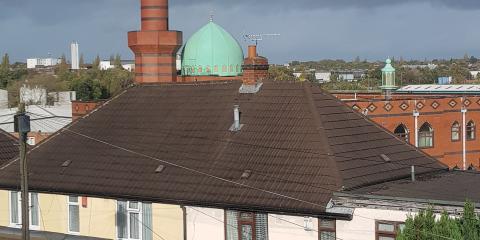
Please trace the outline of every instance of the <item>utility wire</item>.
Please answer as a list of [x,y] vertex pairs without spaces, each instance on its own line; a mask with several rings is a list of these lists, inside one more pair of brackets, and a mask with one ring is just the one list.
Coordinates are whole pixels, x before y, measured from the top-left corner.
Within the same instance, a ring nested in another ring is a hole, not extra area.
[[[264,173],[260,171],[252,170],[252,173],[255,173],[263,176],[269,178],[280,180],[284,183],[291,183],[306,186],[321,189],[328,191],[339,192],[339,189],[334,189],[316,185],[311,184],[307,184],[295,181],[293,181],[281,178],[280,177],[267,174]],[[184,156],[186,158],[193,160],[200,160],[200,159]],[[408,193],[407,191],[403,191],[400,189],[396,190],[396,191]],[[430,193],[437,194],[437,192],[425,191]],[[223,170],[233,170],[230,168],[226,168]],[[366,175],[361,175],[364,176],[370,175],[368,174]],[[350,195],[356,195],[355,193]],[[358,196],[360,197],[362,195],[357,195]],[[70,131],[72,130],[67,130]]]

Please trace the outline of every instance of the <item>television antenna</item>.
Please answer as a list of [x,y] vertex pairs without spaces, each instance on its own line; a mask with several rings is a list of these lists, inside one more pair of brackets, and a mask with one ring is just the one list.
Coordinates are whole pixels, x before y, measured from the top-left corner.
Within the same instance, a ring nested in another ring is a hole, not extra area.
[[277,33],[272,33],[270,34],[245,34],[244,37],[245,41],[250,41],[254,42],[257,47],[259,41],[263,41],[265,37],[277,37],[281,35]]

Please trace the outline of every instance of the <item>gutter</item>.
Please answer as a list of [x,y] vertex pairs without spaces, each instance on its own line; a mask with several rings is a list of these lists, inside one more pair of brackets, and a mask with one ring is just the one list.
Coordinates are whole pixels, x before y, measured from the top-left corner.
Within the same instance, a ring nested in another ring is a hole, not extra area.
[[[354,199],[377,200],[397,201],[400,202],[411,202],[425,204],[432,204],[438,206],[445,206],[460,207],[464,208],[465,202],[453,201],[438,200],[428,199],[415,198],[397,197],[390,196],[359,194],[346,193],[342,193],[336,192],[338,193],[334,193],[334,197],[344,197]],[[475,205],[480,206],[480,202],[475,202],[474,201]]]

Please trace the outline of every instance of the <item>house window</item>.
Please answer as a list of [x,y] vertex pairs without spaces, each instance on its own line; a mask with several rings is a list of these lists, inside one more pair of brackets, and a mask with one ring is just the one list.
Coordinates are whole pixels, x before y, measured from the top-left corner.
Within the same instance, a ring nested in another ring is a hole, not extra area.
[[398,232],[404,228],[404,223],[394,222],[381,221],[377,221],[376,224],[376,240],[395,240]]
[[404,124],[401,124],[394,130],[394,134],[398,137],[406,141],[407,142],[409,142],[409,134],[408,130]]
[[226,222],[225,220],[226,228],[226,240],[268,240],[268,218],[267,214],[263,214],[247,212],[226,211]]
[[460,139],[460,124],[458,122],[454,122],[451,128],[451,140],[454,141],[459,141]]
[[148,240],[152,239],[152,208],[151,204],[147,203],[143,203],[132,201],[117,201],[117,212],[116,216],[117,232],[118,239],[125,240]]
[[433,129],[429,123],[424,123],[420,129],[419,130],[419,138],[418,143],[420,148],[431,148],[433,147],[433,143],[434,135]]
[[79,198],[76,196],[68,196],[68,229],[69,233],[78,233],[80,232],[79,219]]
[[[11,227],[21,228],[22,222],[21,213],[22,215],[22,207],[21,192],[10,192],[10,223]],[[38,197],[38,193],[29,193],[29,203],[30,207],[29,211],[30,223],[30,227],[33,229],[39,229],[39,218]]]
[[469,140],[475,140],[476,135],[475,124],[473,121],[471,121],[467,123],[466,128],[466,139]]
[[322,240],[336,240],[336,222],[335,220],[323,219],[319,219],[319,239]]

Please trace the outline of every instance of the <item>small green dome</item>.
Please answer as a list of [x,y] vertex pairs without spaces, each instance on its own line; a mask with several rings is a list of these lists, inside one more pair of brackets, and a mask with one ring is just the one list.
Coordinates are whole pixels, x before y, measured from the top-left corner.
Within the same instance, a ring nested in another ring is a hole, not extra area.
[[211,21],[194,34],[192,36],[186,43],[182,52],[182,75],[187,76],[238,76],[242,74],[242,66],[244,59],[243,51],[240,45],[234,37],[221,27],[212,21]]

